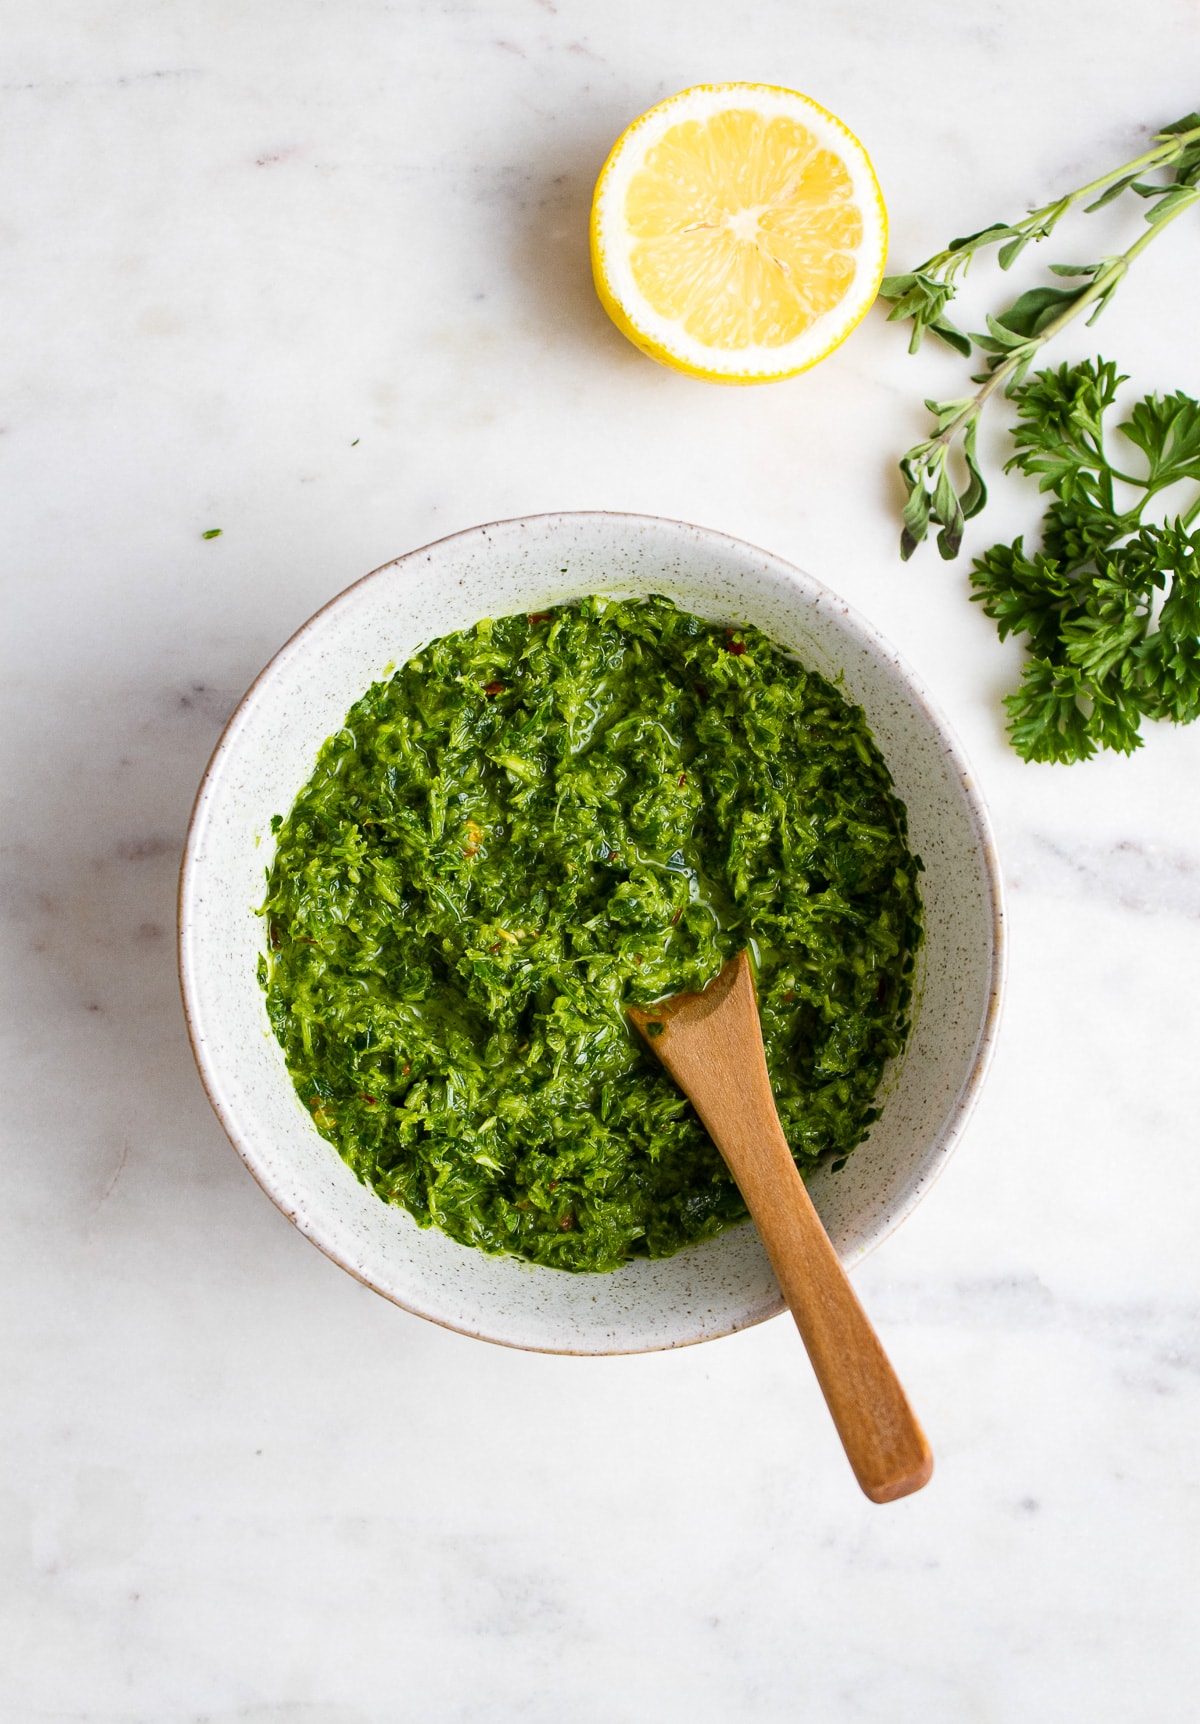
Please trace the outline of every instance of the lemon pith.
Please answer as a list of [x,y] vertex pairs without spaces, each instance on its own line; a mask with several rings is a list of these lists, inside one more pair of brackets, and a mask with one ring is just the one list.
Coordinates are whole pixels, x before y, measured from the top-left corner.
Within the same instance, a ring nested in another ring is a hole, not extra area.
[[773,380],[807,369],[844,340],[877,295],[886,249],[886,213],[867,154],[840,121],[805,96],[771,86],[732,84],[691,88],[648,111],[618,138],[597,183],[590,222],[593,271],[600,300],[619,328],[640,348],[667,366],[716,381],[744,383]]

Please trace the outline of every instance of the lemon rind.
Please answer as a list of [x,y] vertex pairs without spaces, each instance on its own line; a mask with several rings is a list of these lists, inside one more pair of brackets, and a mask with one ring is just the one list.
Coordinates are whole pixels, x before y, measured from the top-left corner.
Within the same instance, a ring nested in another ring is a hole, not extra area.
[[[689,87],[649,109],[624,131],[613,146],[597,180],[590,221],[590,249],[596,292],[612,321],[637,348],[668,368],[712,382],[745,384],[782,380],[812,368],[849,337],[873,304],[885,269],[888,227],[886,207],[870,160],[861,142],[838,117],[804,94],[769,84],[732,82]],[[762,110],[797,117],[798,106],[820,141],[837,149],[851,173],[854,197],[864,212],[864,241],[856,261],[856,278],[843,300],[792,342],[776,348],[745,348],[731,351],[727,358],[693,339],[646,304],[636,286],[622,245],[613,241],[623,233],[623,196],[628,183],[654,141],[682,118],[706,118],[732,105],[740,95]]]

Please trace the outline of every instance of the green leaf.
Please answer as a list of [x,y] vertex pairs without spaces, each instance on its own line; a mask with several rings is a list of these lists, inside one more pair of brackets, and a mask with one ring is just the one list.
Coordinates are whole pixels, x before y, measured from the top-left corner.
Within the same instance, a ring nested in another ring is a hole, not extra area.
[[886,293],[880,295],[893,305],[887,321],[912,319],[913,325],[910,352],[918,351],[926,329],[938,324],[944,324],[947,331],[954,328],[944,316],[944,309],[957,291],[952,283],[924,271],[885,278]]
[[1111,299],[1119,282],[1119,276],[1114,276],[1095,301],[1091,313],[1086,321],[1086,327],[1091,327],[1097,320]]
[[[1175,177],[1177,184],[1194,185],[1200,177],[1200,137],[1194,137],[1184,144],[1175,163]],[[1195,133],[1200,131],[1200,116],[1194,113],[1168,127],[1157,135],[1156,141],[1165,141],[1184,133]]]
[[1149,593],[1142,582],[1125,578],[1133,571],[1118,556],[1103,563],[1089,583],[1080,585],[1081,606],[1063,618],[1060,634],[1069,662],[1077,666],[1095,688],[1115,675],[1119,681],[1132,649],[1144,639],[1149,618]]
[[1009,350],[1022,346],[1028,338],[1028,331],[1018,330],[1000,318],[987,314],[986,320],[991,339],[990,343],[978,335],[973,338],[982,346],[988,346],[990,350]]
[[945,296],[929,292],[924,285],[917,283],[897,299],[889,316],[889,321],[894,321],[913,316],[937,315]]
[[939,473],[933,499],[932,512],[933,518],[943,525],[952,526],[956,524],[960,513],[957,495],[945,465],[943,464]]
[[1196,203],[1200,198],[1200,188],[1184,183],[1168,188],[1162,195],[1159,201],[1146,212],[1146,221],[1154,225],[1172,218],[1183,209]]
[[934,416],[936,433],[940,434],[969,408],[973,405],[973,398],[958,399],[947,402],[939,402],[926,397],[925,404],[928,411]]
[[912,492],[903,510],[902,517],[905,529],[916,544],[924,538],[930,520],[930,498],[923,488],[917,487]]
[[923,484],[914,482],[906,476],[906,482],[909,487],[909,494],[902,513],[904,531],[910,540],[914,549],[925,538],[930,518],[930,498]]
[[972,350],[972,342],[970,337],[943,317],[929,324],[930,332],[939,337],[942,341],[965,357],[970,357]]
[[[991,356],[988,361],[989,372],[1007,360],[1008,356],[1028,345],[1025,339],[1007,330],[989,315],[987,320],[991,334],[974,333],[972,339],[983,351]],[[986,374],[982,377],[973,378],[973,381],[981,382],[986,380]]]
[[1021,422],[1014,434],[1016,452],[1006,466],[1039,478],[1041,490],[1052,490],[1063,503],[1073,503],[1078,497],[1097,507],[1104,505],[1108,494],[1101,483],[1107,468],[1102,445],[1102,419],[1121,381],[1112,363],[1099,360],[1039,372],[1013,394]]
[[969,235],[952,240],[948,249],[953,252],[973,252],[983,246],[993,243],[1006,236],[1015,234],[1019,231],[1006,223],[993,223],[987,227]]
[[1100,490],[1100,486],[1094,482],[1090,487],[1078,486],[1075,500],[1069,503],[1054,501],[1044,516],[1042,526],[1042,550],[1047,557],[1054,560],[1066,571],[1073,572],[1083,568],[1129,533],[1130,521],[1106,506],[1104,500],[1090,494]]
[[1084,213],[1091,213],[1098,210],[1114,200],[1133,185],[1136,177],[1133,173],[1121,177],[1108,186],[1094,202],[1084,206]]
[[961,548],[964,527],[961,512],[943,526],[937,537],[937,546],[942,559],[948,561],[956,558]]
[[1139,725],[1142,714],[1138,701],[1115,684],[1091,687],[1092,710],[1088,716],[1088,733],[1101,748],[1129,754],[1144,745],[1139,732]]
[[1093,756],[1097,746],[1089,734],[1086,715],[1080,703],[1086,696],[1081,675],[1074,667],[1060,665],[1032,657],[1025,664],[1019,690],[1003,700],[1009,715],[1008,731],[1013,747],[1028,762],[1065,763]]
[[1156,629],[1134,650],[1134,672],[1129,679],[1141,691],[1144,707],[1151,716],[1179,723],[1193,722],[1200,714],[1200,534],[1190,534],[1177,522],[1167,527],[1145,527],[1126,552],[1129,562],[1146,564],[1144,578],[1157,584],[1169,582],[1169,589],[1159,612]]
[[1161,128],[1155,135],[1156,141],[1167,139],[1182,133],[1200,130],[1200,112],[1193,111],[1180,119]]
[[1062,312],[1079,299],[1084,289],[1057,289],[1046,285],[1027,290],[997,319],[988,318],[989,329],[993,328],[993,324],[1024,339],[1038,335]]
[[883,277],[879,288],[879,297],[889,302],[900,300],[914,288],[917,279],[915,274],[909,273]]
[[1072,585],[1054,561],[1037,552],[1031,558],[1025,555],[1022,537],[1008,545],[997,545],[974,561],[970,577],[972,602],[979,603],[985,614],[995,622],[1001,641],[1011,635],[1027,635],[1032,656],[1063,656],[1058,646],[1061,615],[1072,599]]
[[1118,686],[1100,687],[1090,683],[1076,667],[1030,657],[1024,668],[1020,689],[1004,699],[1009,716],[1009,735],[1015,749],[1028,761],[1066,763],[1091,757],[1101,748],[1130,753],[1142,745],[1138,729],[1140,714],[1137,702]]
[[1184,479],[1200,480],[1200,403],[1178,391],[1166,397],[1148,396],[1134,406],[1128,419],[1119,426],[1121,433],[1142,452],[1147,462],[1149,487],[1156,490]]
[[964,438],[963,452],[969,475],[969,482],[960,499],[964,518],[969,520],[981,512],[987,501],[987,489],[977,462],[976,449],[977,418],[968,425]]

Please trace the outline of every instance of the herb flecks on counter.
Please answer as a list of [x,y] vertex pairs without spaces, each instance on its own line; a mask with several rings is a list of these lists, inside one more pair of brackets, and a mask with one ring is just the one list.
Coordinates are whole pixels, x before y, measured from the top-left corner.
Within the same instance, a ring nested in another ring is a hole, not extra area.
[[1103,420],[1124,380],[1111,363],[1099,360],[1036,374],[1017,391],[1017,452],[1007,465],[1035,478],[1053,498],[1042,522],[1041,549],[1026,554],[1023,539],[994,547],[972,565],[973,595],[1004,636],[1024,635],[1028,650],[1019,691],[1006,698],[1012,744],[1026,760],[1066,762],[1090,757],[1100,748],[1129,753],[1142,744],[1138,726],[1143,718],[1190,722],[1200,715],[1200,533],[1188,531],[1200,511],[1200,491],[1185,512],[1164,525],[1144,518],[1155,496],[1182,482],[1200,483],[1200,403],[1182,394],[1144,398],[1116,429],[1131,447],[1118,466],[1109,455]]
[[[931,435],[908,451],[899,464],[907,493],[900,554],[907,559],[935,525],[940,555],[948,559],[958,555],[966,521],[982,511],[988,496],[976,453],[977,424],[985,403],[999,388],[1012,397],[1047,342],[1088,309],[1091,323],[1099,315],[1137,257],[1175,219],[1200,201],[1200,113],[1193,113],[1161,129],[1148,151],[1013,223],[998,222],[956,241],[909,273],[884,278],[879,295],[893,305],[888,320],[911,320],[910,352],[916,352],[928,332],[969,358],[977,347],[986,357],[983,371],[971,379],[980,386],[974,395],[945,402],[926,401],[935,421]],[[1051,264],[1052,275],[1073,280],[1070,286],[1039,285],[1027,291],[996,316],[987,315],[987,332],[969,335],[953,324],[945,312],[972,260],[980,251],[997,246],[1000,266],[1007,270],[1029,244],[1047,238],[1066,214],[1081,204],[1087,214],[1128,193],[1146,199],[1148,228],[1123,252],[1086,265]],[[955,450],[961,454],[964,475],[957,483],[950,466]],[[1143,176],[1166,171],[1170,178],[1149,180]]]
[[849,1153],[868,1131],[884,1062],[904,1045],[920,912],[916,862],[907,849],[904,812],[860,711],[750,628],[727,630],[675,610],[667,601],[594,601],[500,620],[434,642],[354,705],[280,829],[264,907],[267,1009],[299,1094],[319,1130],[378,1195],[467,1244],[569,1270],[610,1270],[635,1255],[664,1256],[745,1216],[741,1198],[688,1104],[627,1024],[625,1006],[704,986],[737,948],[755,953],[766,1053],[785,1131],[801,1170]]

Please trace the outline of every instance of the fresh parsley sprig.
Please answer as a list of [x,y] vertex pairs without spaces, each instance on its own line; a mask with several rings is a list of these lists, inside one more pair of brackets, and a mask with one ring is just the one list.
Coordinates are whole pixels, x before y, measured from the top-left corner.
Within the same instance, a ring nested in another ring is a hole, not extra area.
[[[907,492],[900,554],[907,559],[935,525],[939,552],[948,559],[958,555],[966,520],[981,512],[988,495],[975,452],[978,420],[988,398],[1000,387],[1010,396],[1019,389],[1038,353],[1060,330],[1089,308],[1094,322],[1137,257],[1168,224],[1200,200],[1200,113],[1192,113],[1160,130],[1149,151],[1013,223],[997,223],[952,243],[909,274],[886,277],[880,295],[892,304],[889,320],[912,320],[910,352],[917,351],[925,334],[930,332],[968,358],[977,347],[986,357],[983,371],[971,379],[980,386],[974,395],[947,402],[925,402],[935,419],[932,435],[909,450],[899,464]],[[969,335],[950,322],[945,310],[976,253],[996,244],[1000,266],[1007,270],[1029,243],[1046,238],[1073,207],[1082,203],[1087,214],[1129,191],[1148,201],[1147,229],[1123,252],[1086,265],[1050,265],[1051,273],[1076,282],[1067,288],[1045,284],[1028,290],[997,316],[987,315],[987,332]],[[960,488],[953,478],[949,461],[956,447],[961,451],[966,477]],[[1172,169],[1167,181],[1145,181],[1143,174]]]
[[971,576],[974,599],[996,623],[1000,636],[1025,635],[1027,652],[1019,691],[1006,698],[1011,742],[1025,760],[1062,762],[1088,758],[1102,747],[1128,753],[1140,746],[1142,718],[1188,722],[1200,716],[1200,533],[1189,530],[1200,513],[1200,490],[1182,513],[1165,525],[1144,519],[1148,503],[1167,488],[1189,481],[1200,485],[1200,403],[1181,393],[1141,400],[1117,430],[1140,454],[1141,474],[1115,464],[1106,448],[1104,417],[1124,379],[1110,362],[1098,360],[1041,372],[1015,388],[1017,451],[1007,465],[1035,478],[1052,499],[1043,521],[1041,550],[1027,554],[1022,537],[975,560]]

